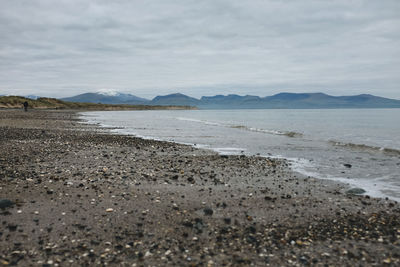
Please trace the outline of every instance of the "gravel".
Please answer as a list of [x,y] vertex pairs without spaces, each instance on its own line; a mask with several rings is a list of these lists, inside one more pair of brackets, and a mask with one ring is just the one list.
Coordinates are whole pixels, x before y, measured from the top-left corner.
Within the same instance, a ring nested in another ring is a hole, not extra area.
[[0,264],[26,266],[95,266],[100,265],[123,266],[289,266],[324,265],[396,266],[400,265],[400,205],[393,200],[372,198],[366,195],[346,194],[348,188],[344,185],[302,176],[291,171],[288,162],[270,158],[235,156],[221,156],[212,152],[178,144],[148,140],[128,136],[111,134],[106,130],[81,123],[75,111],[40,111],[0,110],[0,204],[7,200],[15,205],[0,206]]

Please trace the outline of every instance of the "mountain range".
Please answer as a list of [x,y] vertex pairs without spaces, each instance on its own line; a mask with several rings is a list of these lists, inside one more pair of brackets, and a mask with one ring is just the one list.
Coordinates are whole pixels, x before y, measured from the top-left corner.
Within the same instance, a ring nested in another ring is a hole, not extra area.
[[400,100],[385,98],[368,94],[363,94],[351,96],[333,96],[322,93],[281,93],[271,96],[263,97],[248,95],[242,96],[234,94],[224,95],[204,96],[199,99],[178,93],[155,97],[151,100],[124,93],[106,93],[99,92],[95,93],[86,93],[71,97],[60,99],[64,101],[79,102],[113,104],[148,105],[167,105],[190,106],[195,106],[201,109],[284,109],[292,108],[294,109],[321,108],[319,109],[328,108],[400,108]]
[[104,93],[99,92],[95,93],[86,93],[71,97],[63,98],[60,100],[71,102],[81,102],[92,103],[113,104],[146,104],[150,101],[149,100],[135,96],[130,94],[120,93]]

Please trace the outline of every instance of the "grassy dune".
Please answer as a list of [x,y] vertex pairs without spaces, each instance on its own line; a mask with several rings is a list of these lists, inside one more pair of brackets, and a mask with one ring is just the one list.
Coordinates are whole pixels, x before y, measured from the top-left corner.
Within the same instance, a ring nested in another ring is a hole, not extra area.
[[121,104],[119,105],[88,103],[69,102],[63,101],[53,98],[39,98],[35,100],[19,96],[2,96],[0,99],[0,108],[9,108],[13,109],[18,108],[22,108],[25,101],[27,101],[29,105],[29,108],[38,109],[72,109],[95,110],[157,110],[161,109],[165,110],[180,109],[196,109],[196,107],[186,106],[161,106],[139,105],[125,105]]

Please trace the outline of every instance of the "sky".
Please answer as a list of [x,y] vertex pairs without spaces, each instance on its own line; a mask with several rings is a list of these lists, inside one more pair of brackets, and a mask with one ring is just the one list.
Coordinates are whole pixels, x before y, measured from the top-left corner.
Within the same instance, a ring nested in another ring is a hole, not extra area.
[[281,92],[322,92],[333,95],[352,95],[366,93],[400,99],[400,0],[305,0],[299,1],[287,0],[82,0],[0,0],[0,94],[26,95],[31,94],[53,97],[63,97],[109,89],[149,98],[156,96],[179,92],[195,97],[230,93],[266,96]]

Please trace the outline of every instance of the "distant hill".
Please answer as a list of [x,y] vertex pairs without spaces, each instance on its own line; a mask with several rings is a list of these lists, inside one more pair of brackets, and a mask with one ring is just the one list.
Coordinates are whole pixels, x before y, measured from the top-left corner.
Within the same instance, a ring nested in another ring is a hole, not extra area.
[[[27,95],[23,96],[23,97],[35,100],[39,98],[40,98],[40,96],[34,95]],[[5,96],[11,96],[9,95],[0,95],[0,97]]]
[[24,97],[31,99],[36,100],[37,100],[37,99],[42,97],[35,95],[28,95]]
[[180,106],[195,106],[202,109],[314,109],[337,108],[400,108],[400,100],[391,99],[365,94],[350,96],[333,96],[322,93],[281,93],[271,96],[263,97],[248,95],[242,96],[234,94],[226,95],[204,96],[199,99],[195,98],[179,93],[162,96],[158,96],[151,100],[137,97],[133,95],[113,92],[112,94],[96,93],[88,93],[68,98],[64,98],[61,100],[68,101],[93,103],[116,104],[135,104],[156,105],[165,106],[169,105]]
[[77,102],[71,102],[63,101],[58,99],[50,98],[39,98],[35,100],[29,98],[18,96],[0,96],[0,108],[5,108],[22,109],[23,103],[26,101],[31,109],[70,109],[93,110],[140,110],[175,109],[194,109],[194,107],[184,106],[177,106],[165,105],[161,106],[157,105],[133,105],[121,104],[117,105],[107,104],[87,103]]
[[75,96],[60,99],[64,101],[75,102],[94,103],[111,104],[145,104],[149,102],[149,100],[135,96],[130,94],[118,93],[114,94],[96,93],[86,93]]
[[149,104],[154,105],[180,105],[197,106],[201,104],[201,101],[195,98],[194,98],[178,93],[174,94],[172,94],[164,96],[158,96],[153,99]]
[[332,96],[321,93],[280,93],[275,95],[261,98],[257,96],[245,96],[231,95],[225,96],[203,97],[201,98],[201,102],[197,107],[205,109],[209,108],[222,109],[241,109],[239,108],[248,109],[315,109],[338,108],[400,108],[400,100],[389,99],[366,94],[351,96]]
[[215,109],[224,108],[251,108],[253,103],[260,101],[262,99],[258,96],[250,96],[252,95],[240,96],[235,94],[231,94],[226,96],[222,95],[210,96],[204,96],[200,99],[201,103],[199,105],[200,107],[207,108],[217,108]]
[[263,107],[272,108],[400,108],[400,100],[391,99],[365,94],[350,96],[333,96],[322,93],[304,93],[300,94],[286,93],[282,93],[263,98],[258,104]]

